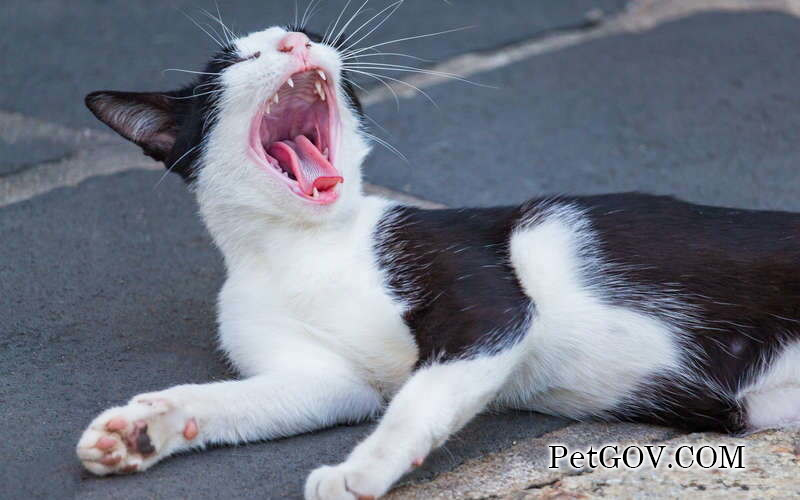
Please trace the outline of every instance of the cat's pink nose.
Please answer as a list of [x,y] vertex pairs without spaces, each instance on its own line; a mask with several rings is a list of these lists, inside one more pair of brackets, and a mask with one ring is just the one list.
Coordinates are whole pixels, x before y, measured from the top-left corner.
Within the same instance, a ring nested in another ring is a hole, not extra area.
[[281,40],[278,45],[278,50],[281,52],[291,53],[301,58],[305,58],[311,46],[311,43],[309,39],[305,34],[297,32],[288,32]]

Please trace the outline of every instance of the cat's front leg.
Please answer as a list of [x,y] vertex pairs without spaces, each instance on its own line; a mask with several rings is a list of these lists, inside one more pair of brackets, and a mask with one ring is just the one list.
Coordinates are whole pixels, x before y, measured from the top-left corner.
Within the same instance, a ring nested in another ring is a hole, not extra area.
[[99,415],[84,432],[77,446],[78,457],[87,469],[97,475],[138,472],[147,469],[165,457],[180,451],[213,443],[238,443],[289,436],[341,423],[361,421],[371,416],[381,408],[382,397],[353,371],[346,362],[331,354],[306,350],[301,353],[284,353],[291,366],[277,367],[250,379],[203,384],[180,385],[163,391],[136,396],[127,405],[109,409]]
[[306,482],[305,494],[306,500],[373,499],[385,494],[401,476],[416,466],[421,465],[431,450],[443,444],[447,438],[470,420],[495,398],[516,363],[516,354],[513,349],[493,356],[486,355],[471,359],[438,363],[419,369],[395,396],[376,430],[353,450],[345,462],[335,466],[323,466],[312,472]]

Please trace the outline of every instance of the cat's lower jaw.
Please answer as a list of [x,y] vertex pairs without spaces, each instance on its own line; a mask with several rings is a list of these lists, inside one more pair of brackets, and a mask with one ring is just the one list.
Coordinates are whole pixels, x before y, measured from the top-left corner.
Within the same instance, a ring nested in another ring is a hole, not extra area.
[[96,475],[125,474],[144,471],[164,458],[178,451],[200,444],[198,423],[196,419],[186,413],[171,399],[159,393],[137,395],[125,406],[108,409],[95,418],[83,434],[77,446],[77,454],[85,468]]

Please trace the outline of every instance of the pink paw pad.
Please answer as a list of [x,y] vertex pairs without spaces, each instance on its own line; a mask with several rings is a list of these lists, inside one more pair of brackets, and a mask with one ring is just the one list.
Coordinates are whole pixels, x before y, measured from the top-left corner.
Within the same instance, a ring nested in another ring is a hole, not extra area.
[[196,419],[192,418],[187,421],[183,431],[183,436],[188,440],[193,440],[198,435],[199,431]]
[[101,450],[109,450],[113,448],[116,444],[116,440],[108,436],[104,436],[99,438],[95,445],[95,447]]
[[106,427],[107,431],[116,432],[123,430],[127,427],[127,421],[122,417],[114,417],[107,422]]

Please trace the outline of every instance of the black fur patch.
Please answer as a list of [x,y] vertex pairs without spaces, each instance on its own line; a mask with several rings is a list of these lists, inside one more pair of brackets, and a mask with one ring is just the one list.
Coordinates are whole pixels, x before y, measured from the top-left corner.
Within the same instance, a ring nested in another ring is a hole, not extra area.
[[523,292],[509,261],[508,240],[516,227],[536,224],[536,218],[564,206],[587,222],[591,248],[579,257],[592,265],[583,270],[585,282],[600,286],[609,302],[655,316],[675,327],[676,340],[695,361],[695,377],[679,380],[660,375],[641,382],[639,389],[617,408],[606,409],[614,417],[625,420],[652,422],[697,430],[743,431],[746,417],[734,395],[760,375],[787,342],[800,339],[800,214],[730,209],[696,205],[669,198],[632,193],[612,195],[534,200],[521,207],[432,211],[405,207],[392,209],[377,230],[377,256],[393,293],[408,306],[404,317],[416,338],[422,363],[497,350],[520,341],[535,307]]
[[508,236],[519,216],[518,208],[465,209],[461,210],[425,210],[408,207],[397,207],[387,216],[377,231],[379,264],[387,271],[388,286],[401,301],[408,305],[404,318],[415,335],[419,350],[418,365],[437,360],[467,357],[480,353],[493,352],[514,344],[524,335],[532,312],[532,303],[521,289],[509,261]]
[[654,399],[663,403],[663,408],[641,412],[632,404],[617,410],[617,414],[627,419],[663,423],[695,430],[742,431],[745,420],[744,412],[730,396],[754,380],[787,342],[800,339],[800,214],[771,211],[754,211],[696,205],[670,198],[635,194],[622,194],[573,199],[575,203],[586,209],[605,260],[625,264],[625,280],[651,288],[654,294],[669,295],[691,307],[698,321],[685,325],[688,336],[681,340],[686,347],[700,352],[698,375],[714,382],[725,392],[712,392],[700,387],[686,389],[670,380],[648,381],[633,399]]

